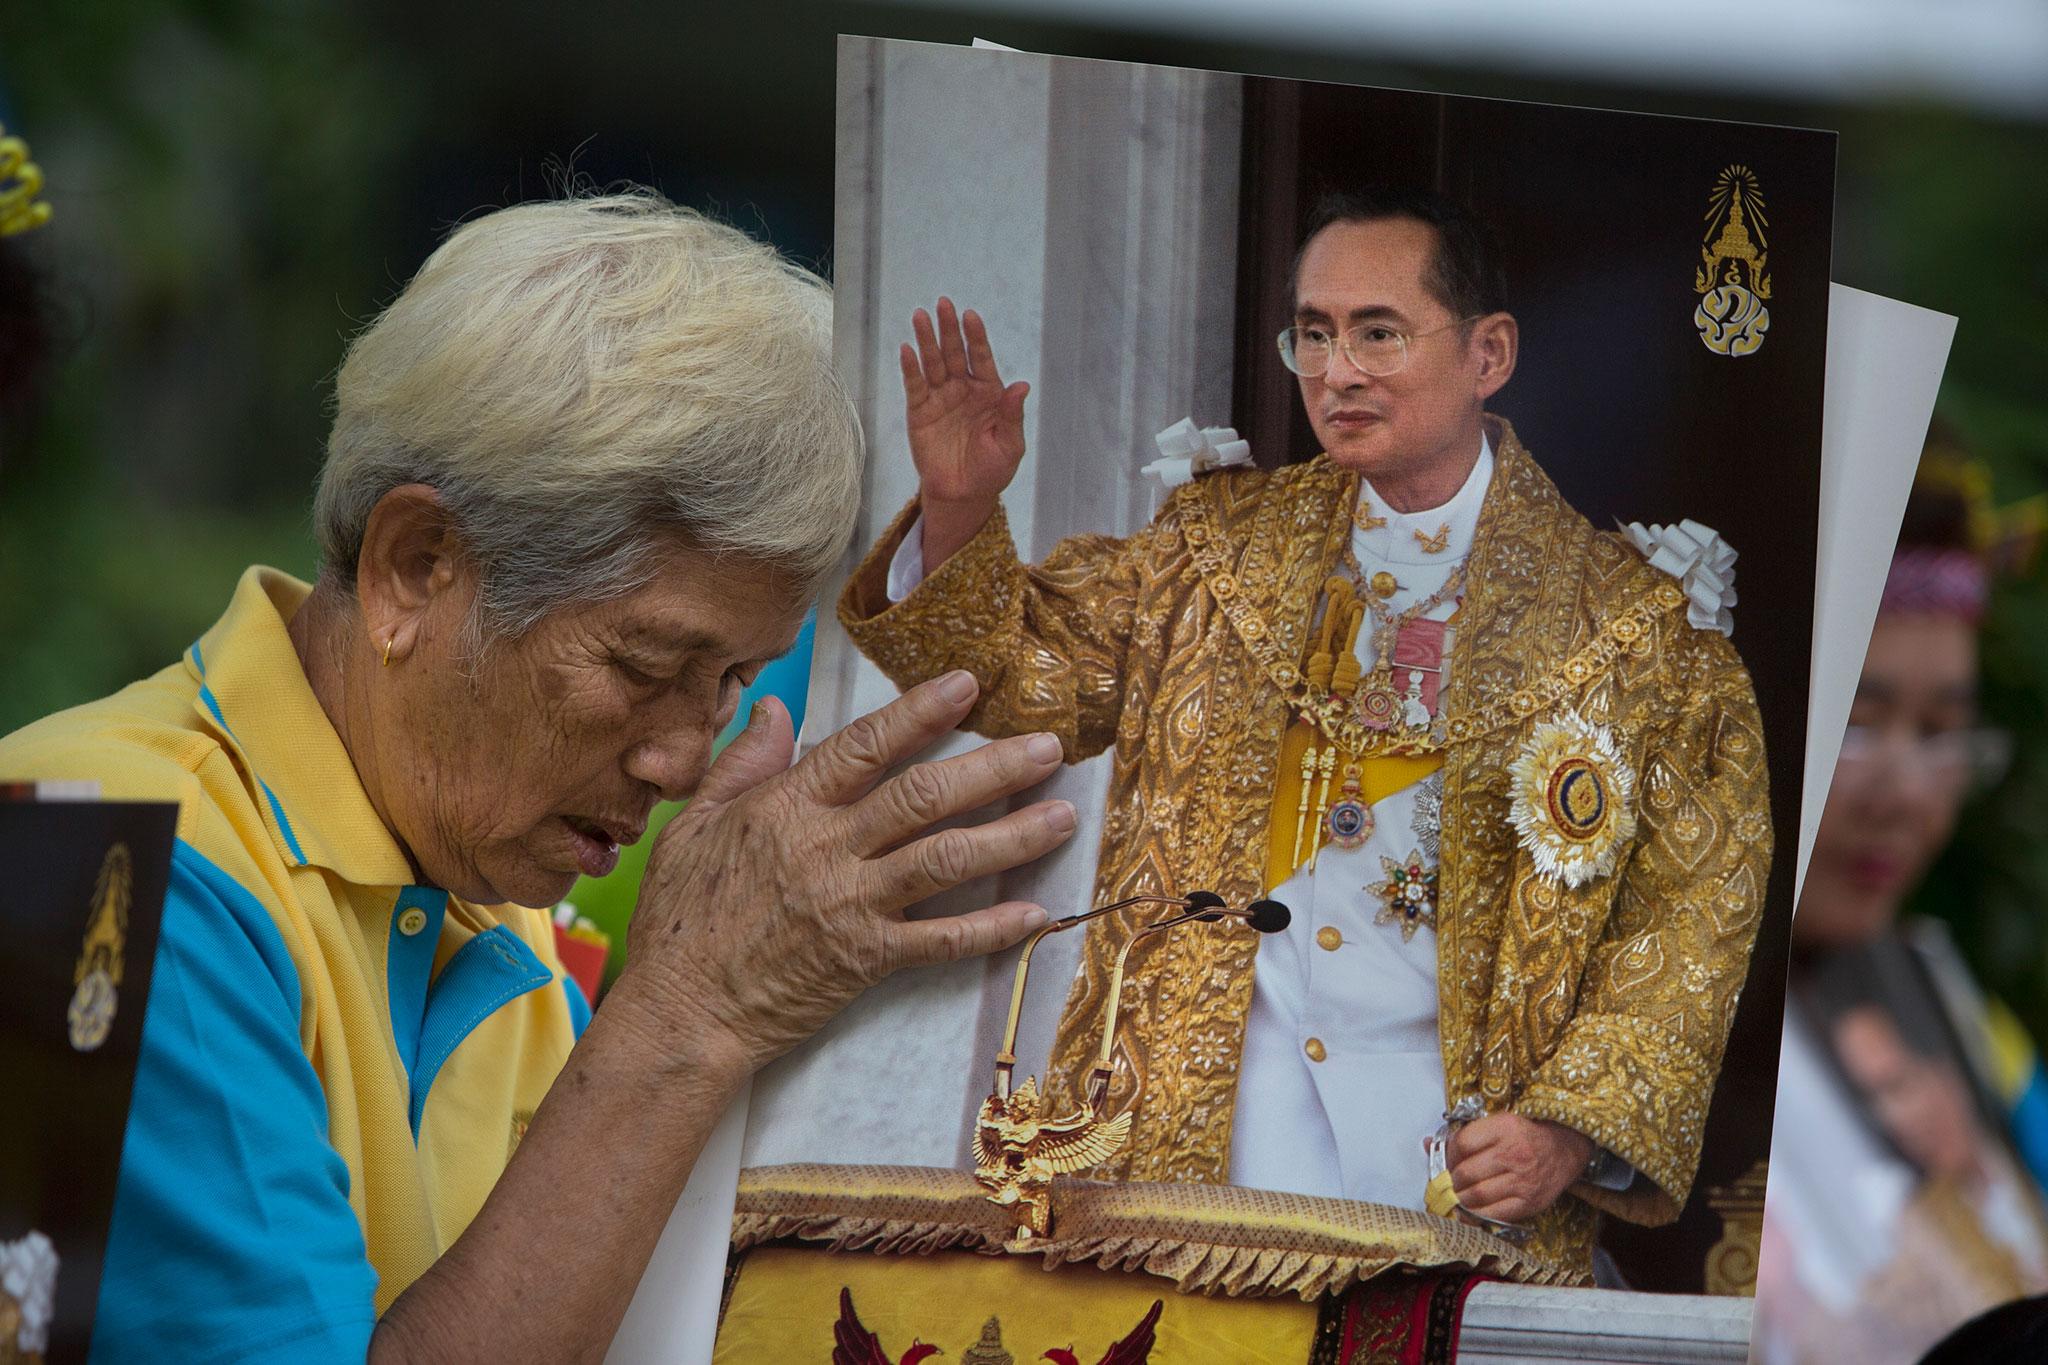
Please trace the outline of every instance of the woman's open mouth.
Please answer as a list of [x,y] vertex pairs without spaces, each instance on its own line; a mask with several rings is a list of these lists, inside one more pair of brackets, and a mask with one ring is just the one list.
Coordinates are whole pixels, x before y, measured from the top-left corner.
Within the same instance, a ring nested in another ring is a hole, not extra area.
[[606,876],[617,867],[620,854],[620,843],[603,827],[579,817],[565,816],[563,822],[570,832],[579,868],[584,875],[595,878]]

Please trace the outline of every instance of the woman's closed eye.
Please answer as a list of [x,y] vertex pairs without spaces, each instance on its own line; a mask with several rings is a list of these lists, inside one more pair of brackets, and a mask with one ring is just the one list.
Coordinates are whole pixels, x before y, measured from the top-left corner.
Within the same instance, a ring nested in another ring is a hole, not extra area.
[[647,661],[638,661],[614,652],[609,660],[614,670],[631,685],[642,690],[651,690],[668,680],[654,673],[655,665]]

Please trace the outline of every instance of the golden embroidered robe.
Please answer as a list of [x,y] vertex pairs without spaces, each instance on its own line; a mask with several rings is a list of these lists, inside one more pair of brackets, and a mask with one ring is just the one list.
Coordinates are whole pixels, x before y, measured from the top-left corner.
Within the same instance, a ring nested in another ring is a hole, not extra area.
[[[1447,719],[1438,906],[1439,1026],[1448,1098],[1567,1124],[1631,1163],[1644,1179],[1620,1194],[1581,1184],[1533,1224],[1532,1252],[1587,1272],[1600,1208],[1646,1224],[1675,1219],[1694,1177],[1709,1102],[1761,914],[1772,837],[1762,729],[1748,673],[1724,636],[1690,627],[1676,583],[1568,506],[1504,421],[1487,418],[1498,462],[1478,522],[1442,709]],[[1236,903],[1261,895],[1282,739],[1303,698],[1300,673],[1318,593],[1348,535],[1358,479],[1322,458],[1278,470],[1221,470],[1178,488],[1149,525],[1131,537],[1071,536],[1035,567],[1020,563],[1001,512],[899,604],[887,603],[886,567],[917,511],[907,507],[846,584],[838,614],[856,645],[902,687],[957,667],[977,674],[983,693],[965,726],[990,737],[1048,729],[1063,740],[1069,762],[1115,748],[1097,869],[1097,900],[1209,887]],[[1111,1106],[1137,1105],[1132,1139],[1101,1173],[1134,1180],[1223,1181],[1259,935],[1221,922],[1149,938],[1133,952],[1116,1046]],[[1510,821],[1509,769],[1536,726],[1569,708],[1611,731],[1635,774],[1636,827],[1613,872],[1572,888],[1541,874]],[[1073,1096],[1092,1061],[1111,965],[1142,916],[1129,911],[1093,923],[1054,1048],[1051,1083]]]

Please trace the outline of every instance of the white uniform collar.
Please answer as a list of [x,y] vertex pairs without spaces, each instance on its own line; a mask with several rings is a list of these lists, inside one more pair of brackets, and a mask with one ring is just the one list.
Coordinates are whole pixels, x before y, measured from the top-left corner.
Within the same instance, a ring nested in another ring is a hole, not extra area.
[[[1469,554],[1495,462],[1488,437],[1482,431],[1480,453],[1466,481],[1448,501],[1436,508],[1405,514],[1388,507],[1368,480],[1361,478],[1361,492],[1375,518],[1385,518],[1385,525],[1356,532],[1356,545],[1362,559],[1399,564],[1448,565],[1461,561]],[[1423,544],[1436,545],[1441,537],[1442,549],[1431,551]]]

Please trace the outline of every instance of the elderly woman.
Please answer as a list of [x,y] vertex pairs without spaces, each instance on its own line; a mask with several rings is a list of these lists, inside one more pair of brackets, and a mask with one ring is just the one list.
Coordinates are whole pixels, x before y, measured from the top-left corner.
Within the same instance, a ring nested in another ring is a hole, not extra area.
[[1908,503],[1797,912],[1753,1347],[1762,1365],[1809,1365],[1847,1359],[1866,1365],[1908,1365],[1958,1323],[2004,1300],[2048,1290],[2048,1231],[2038,1186],[2023,1160],[2031,1117],[2017,1092],[2037,1071],[2017,1022],[1981,995],[1946,937],[1931,922],[1901,918],[1902,904],[1952,835],[1973,778],[1995,769],[1999,744],[1977,725],[1978,626],[1988,592],[1987,554],[1971,527],[1987,520],[1952,465],[1931,463]]
[[[99,1305],[96,1356],[163,1360],[568,1359],[602,1354],[707,1134],[744,1079],[892,969],[1006,947],[1045,918],[1037,907],[1009,903],[945,921],[905,921],[907,903],[1046,852],[1073,831],[1065,802],[1030,804],[989,823],[928,834],[930,824],[1030,786],[1058,766],[1058,743],[1032,735],[891,775],[893,767],[960,722],[976,696],[967,674],[940,678],[826,740],[794,767],[788,713],[767,701],[715,764],[710,746],[758,669],[792,644],[819,578],[843,553],[860,491],[860,435],[829,364],[829,297],[820,282],[741,234],[644,194],[513,207],[463,226],[348,352],[316,512],[323,564],[312,587],[265,567],[247,571],[221,619],[162,673],[0,740],[0,777],[97,779],[108,798],[176,800],[178,835]],[[621,978],[594,1020],[561,974],[543,909],[641,835],[657,801],[693,798],[652,850]]]

